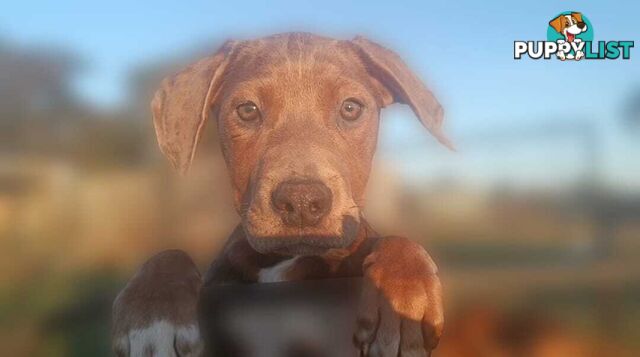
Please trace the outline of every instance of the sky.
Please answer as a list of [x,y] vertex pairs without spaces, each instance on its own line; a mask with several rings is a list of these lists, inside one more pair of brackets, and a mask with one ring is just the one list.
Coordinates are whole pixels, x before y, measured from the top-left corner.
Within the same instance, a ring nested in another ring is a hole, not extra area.
[[[584,150],[569,131],[559,143],[539,137],[531,139],[532,144],[521,144],[517,154],[488,140],[483,144],[483,135],[524,131],[543,123],[575,122],[580,126],[594,127],[602,133],[607,179],[618,186],[640,186],[638,133],[631,133],[621,126],[619,108],[632,90],[640,85],[639,48],[632,49],[632,59],[627,61],[585,61],[570,63],[513,59],[513,40],[545,40],[548,21],[560,12],[570,10],[582,11],[593,23],[595,40],[640,40],[640,25],[637,19],[640,8],[639,1],[532,1],[528,2],[468,1],[321,1],[133,1],[114,0],[102,3],[83,1],[13,1],[4,3],[0,16],[0,39],[24,46],[51,46],[66,49],[78,55],[87,65],[73,86],[80,96],[99,107],[113,108],[127,103],[128,76],[134,68],[187,54],[192,50],[230,38],[246,39],[284,31],[306,31],[346,39],[360,33],[396,51],[434,89],[447,111],[447,129],[459,144],[461,154],[452,155],[428,146],[429,142],[407,108],[391,108],[384,115],[382,146],[398,150],[387,150],[401,169],[414,172],[451,171],[451,175],[495,178],[497,170],[516,180],[544,178],[552,171],[573,172],[582,170]],[[510,154],[518,162],[517,155],[532,156],[531,165],[508,163]]]

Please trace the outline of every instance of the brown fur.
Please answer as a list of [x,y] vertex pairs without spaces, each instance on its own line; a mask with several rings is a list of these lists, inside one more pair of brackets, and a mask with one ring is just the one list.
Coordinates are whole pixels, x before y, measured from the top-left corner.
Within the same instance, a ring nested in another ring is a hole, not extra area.
[[[442,132],[443,110],[432,94],[395,53],[361,37],[348,42],[302,33],[288,33],[251,41],[229,41],[215,54],[164,80],[152,103],[156,131],[161,149],[176,168],[183,172],[189,168],[205,123],[211,117],[217,124],[223,152],[233,184],[236,208],[242,220],[205,277],[205,285],[231,281],[256,282],[261,269],[274,265],[292,255],[303,255],[286,275],[288,280],[364,275],[363,310],[355,340],[363,352],[394,355],[424,354],[436,345],[442,329],[442,315],[440,287],[434,264],[421,246],[399,237],[379,237],[361,216],[365,190],[376,146],[380,109],[395,102],[408,104],[426,128],[445,146],[453,147]],[[327,186],[332,195],[330,212],[313,226],[293,227],[285,225],[271,203],[272,193],[279,183],[293,178],[315,180]],[[363,105],[362,116],[353,122],[340,118],[341,102],[351,97]],[[241,120],[235,108],[249,101],[255,103],[260,112],[260,119],[249,122]],[[120,309],[141,308],[135,303],[116,302]]]

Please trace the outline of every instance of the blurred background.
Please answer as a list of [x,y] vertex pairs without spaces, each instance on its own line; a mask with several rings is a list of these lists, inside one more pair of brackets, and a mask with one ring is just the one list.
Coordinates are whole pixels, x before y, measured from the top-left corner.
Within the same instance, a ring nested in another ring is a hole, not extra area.
[[50,2],[23,1],[4,4],[0,17],[0,344],[6,356],[109,356],[109,308],[115,295],[142,262],[160,249],[184,248],[204,269],[239,219],[233,209],[228,180],[218,145],[214,124],[209,126],[189,176],[179,177],[159,153],[150,120],[149,99],[162,77],[214,50],[226,38],[245,39],[286,31],[307,31],[347,39],[361,33],[395,50],[429,83],[447,110],[447,130],[459,148],[455,154],[437,146],[406,107],[397,105],[383,111],[380,145],[371,179],[366,214],[380,233],[404,234],[424,244],[440,264],[447,295],[447,332],[435,356],[640,356],[640,68],[634,47],[631,60],[573,62],[513,60],[513,40],[545,40],[549,20],[564,10],[582,11],[592,22],[596,40],[638,40],[638,1],[611,1],[599,4],[540,2],[361,2],[270,2],[246,1],[134,2],[117,0],[99,4],[76,1]]

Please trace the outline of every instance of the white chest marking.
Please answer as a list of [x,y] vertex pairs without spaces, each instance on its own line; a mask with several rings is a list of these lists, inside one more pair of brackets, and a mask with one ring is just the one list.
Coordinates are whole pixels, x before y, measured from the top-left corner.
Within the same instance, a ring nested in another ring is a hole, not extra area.
[[281,262],[273,266],[266,268],[260,270],[258,274],[258,281],[261,283],[267,283],[280,282],[287,281],[287,272],[294,266],[296,262],[299,257],[297,256],[290,259]]

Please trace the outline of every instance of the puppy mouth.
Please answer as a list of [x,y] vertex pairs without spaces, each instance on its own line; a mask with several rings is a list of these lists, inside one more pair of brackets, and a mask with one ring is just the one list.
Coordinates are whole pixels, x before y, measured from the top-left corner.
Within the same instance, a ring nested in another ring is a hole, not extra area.
[[[274,243],[266,252],[274,253],[287,256],[296,256],[300,255],[305,256],[322,255],[327,251],[331,249],[345,248],[345,243],[341,241],[341,237],[332,236],[326,237],[309,236],[307,237],[302,237],[287,241],[286,239],[276,237]],[[260,238],[264,240],[266,238]]]
[[328,250],[348,247],[354,242],[360,222],[361,212],[352,195],[349,182],[334,169],[324,169],[307,175],[265,171],[260,176],[256,175],[256,180],[246,198],[246,209],[241,211],[242,224],[248,242],[258,253],[279,253],[285,255],[316,255],[324,253]]
[[573,42],[575,39],[576,35],[569,32],[566,33],[567,39],[568,42]]
[[328,250],[333,249],[345,248],[351,246],[356,239],[360,224],[359,220],[351,216],[344,216],[342,222],[342,228],[340,234],[332,233],[325,234],[319,233],[305,232],[305,230],[300,230],[296,233],[289,233],[265,235],[257,235],[252,232],[251,225],[247,222],[243,222],[243,226],[248,241],[253,248],[257,251],[264,254],[269,253],[273,253],[290,256],[299,255],[321,255]]

